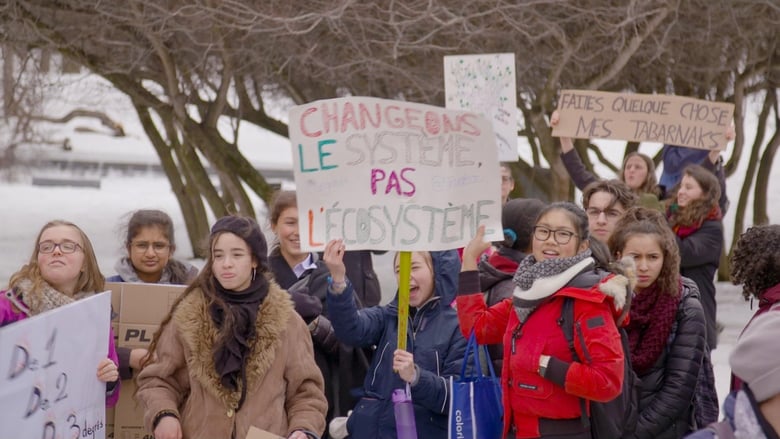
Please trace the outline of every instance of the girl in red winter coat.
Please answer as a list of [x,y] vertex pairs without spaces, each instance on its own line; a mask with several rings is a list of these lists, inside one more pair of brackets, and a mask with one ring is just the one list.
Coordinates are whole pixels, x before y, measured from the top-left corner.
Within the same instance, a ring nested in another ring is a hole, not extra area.
[[[512,296],[488,308],[480,291],[475,259],[490,244],[483,242],[484,228],[480,228],[476,236],[465,249],[457,299],[458,317],[464,337],[474,330],[479,344],[504,343],[504,365],[502,376],[505,438],[512,429],[516,438],[577,439],[591,439],[590,427],[582,421],[580,400],[608,401],[620,394],[624,372],[624,358],[616,321],[626,316],[621,313],[630,286],[627,278],[604,271],[609,256],[602,244],[589,240],[587,215],[573,203],[552,203],[540,213],[533,229],[532,254],[520,263],[514,277],[516,286]],[[582,362],[575,361],[558,322],[565,297],[574,300],[574,336],[582,342],[574,344],[578,357],[586,360]]]

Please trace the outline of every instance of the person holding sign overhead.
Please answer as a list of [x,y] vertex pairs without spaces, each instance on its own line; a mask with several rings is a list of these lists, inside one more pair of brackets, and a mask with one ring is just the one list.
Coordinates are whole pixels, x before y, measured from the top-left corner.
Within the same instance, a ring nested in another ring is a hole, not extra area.
[[149,350],[154,356],[144,364],[137,378],[138,388],[136,398],[144,410],[145,427],[158,439],[183,439],[245,438],[251,426],[292,439],[305,439],[324,430],[327,404],[323,391],[322,376],[314,361],[311,342],[306,325],[295,311],[288,294],[273,281],[269,271],[266,241],[257,223],[251,218],[227,216],[218,220],[211,229],[207,262],[196,279],[176,302],[156,333]]
[[[83,231],[73,223],[55,219],[45,224],[39,233],[30,260],[20,270],[13,274],[9,282],[9,288],[0,295],[0,327],[59,307],[104,291],[104,278],[100,271],[91,242]],[[106,384],[106,407],[113,407],[118,399],[120,386],[117,355],[112,331],[109,333],[107,356],[97,366],[97,378]]]
[[[346,421],[346,432],[343,427],[343,419],[337,418],[331,425],[331,438],[361,438],[396,439],[397,435],[392,394],[394,389],[403,389],[408,382],[411,388],[417,434],[420,439],[446,439],[447,435],[449,377],[457,375],[460,371],[467,342],[460,333],[456,312],[449,306],[456,291],[459,257],[455,250],[426,252],[416,251],[411,253],[411,271],[410,278],[408,350],[396,349],[398,337],[398,296],[390,304],[358,310],[354,299],[355,289],[347,278],[343,257],[346,249],[342,240],[331,240],[325,245],[324,260],[330,272],[327,302],[336,336],[344,343],[359,347],[378,346],[364,383],[360,400]],[[395,255],[395,272],[399,274],[399,254]]]
[[[646,155],[636,152],[632,152],[625,156],[618,178],[639,196],[639,205],[662,211],[663,207],[659,200],[662,194],[662,190],[658,185],[655,173],[655,165],[652,159]],[[578,189],[583,190],[590,184],[599,179],[586,169],[573,144],[572,137],[560,137],[562,161],[573,182]],[[557,110],[552,113],[550,120],[551,127],[557,126],[561,118]]]

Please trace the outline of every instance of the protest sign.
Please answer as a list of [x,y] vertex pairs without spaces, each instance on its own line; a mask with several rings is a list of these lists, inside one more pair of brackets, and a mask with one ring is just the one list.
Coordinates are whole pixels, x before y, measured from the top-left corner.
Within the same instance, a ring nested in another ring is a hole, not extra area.
[[553,131],[553,135],[559,137],[616,139],[639,142],[647,141],[708,150],[723,150],[728,142],[724,135],[732,122],[734,104],[715,102],[670,95],[655,95],[605,92],[586,90],[562,90],[558,105],[560,121]]
[[502,240],[499,166],[491,123],[475,114],[412,103],[363,97],[351,97],[318,101],[292,108],[289,117],[290,137],[293,148],[293,164],[299,214],[300,246],[305,251],[321,251],[329,240],[342,238],[349,250],[365,249],[406,251],[451,249],[464,246],[471,238],[479,225],[486,224],[486,240]]
[[444,76],[446,104],[447,109],[470,111],[484,117],[492,122],[500,161],[518,161],[517,141],[518,121],[517,114],[515,68],[515,53],[444,56]]
[[98,363],[108,356],[110,309],[110,295],[104,293],[87,298],[0,328],[0,423],[5,438],[41,438],[45,439],[66,438],[105,439],[105,384],[99,381],[96,376]]

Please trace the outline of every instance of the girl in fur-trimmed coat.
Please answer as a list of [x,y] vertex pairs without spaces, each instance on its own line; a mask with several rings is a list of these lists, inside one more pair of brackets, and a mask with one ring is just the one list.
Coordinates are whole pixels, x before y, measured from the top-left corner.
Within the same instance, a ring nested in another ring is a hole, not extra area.
[[222,218],[211,228],[209,262],[175,305],[158,332],[149,350],[156,356],[145,365],[138,377],[137,399],[143,408],[146,428],[154,433],[155,439],[245,438],[251,425],[290,439],[306,439],[310,433],[320,434],[324,431],[327,405],[323,392],[322,375],[314,362],[308,328],[295,311],[288,294],[269,278],[266,241],[255,220],[228,215]]

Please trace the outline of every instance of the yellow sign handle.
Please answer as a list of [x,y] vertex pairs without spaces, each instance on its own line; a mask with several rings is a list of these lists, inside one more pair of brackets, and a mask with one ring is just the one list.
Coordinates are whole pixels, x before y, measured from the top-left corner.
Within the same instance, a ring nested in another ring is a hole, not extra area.
[[399,254],[399,281],[398,304],[398,337],[397,348],[401,350],[406,350],[407,336],[407,326],[409,314],[410,277],[411,269],[411,252],[402,250]]

